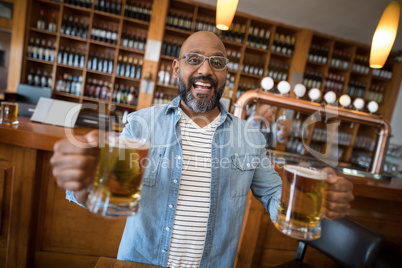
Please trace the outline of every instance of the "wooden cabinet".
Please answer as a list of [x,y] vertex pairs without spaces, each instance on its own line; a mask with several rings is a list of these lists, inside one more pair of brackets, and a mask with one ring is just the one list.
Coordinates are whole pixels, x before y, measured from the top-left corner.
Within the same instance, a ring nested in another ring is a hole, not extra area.
[[111,110],[122,110],[135,111],[138,103],[140,83],[143,73],[144,56],[151,16],[151,2],[101,1],[65,1],[31,0],[29,9],[23,69],[21,83],[40,85],[52,88],[54,98],[82,103],[97,104],[106,104],[107,108],[103,113],[109,114]]
[[[22,83],[43,84],[53,89],[54,97],[82,103],[105,103],[124,110],[132,111],[155,104],[167,102],[177,95],[176,82],[172,75],[171,60],[178,56],[180,45],[191,33],[201,30],[209,30],[215,32],[226,45],[230,64],[224,97],[229,98],[233,104],[239,96],[247,90],[259,88],[261,79],[266,76],[271,76],[276,84],[283,79],[294,85],[301,82],[309,89],[315,87],[320,89],[322,97],[328,91],[334,91],[338,98],[343,94],[349,94],[352,98],[361,97],[367,101],[374,100],[380,104],[379,112],[389,119],[392,114],[387,107],[394,107],[393,91],[399,86],[400,78],[394,65],[395,54],[391,54],[387,63],[382,70],[368,69],[369,46],[363,45],[312,31],[282,24],[238,12],[235,16],[231,28],[227,31],[220,31],[215,26],[215,7],[187,0],[159,0],[155,3],[148,1],[72,1],[30,0],[28,22],[26,28]],[[151,38],[162,43],[161,50],[151,52],[159,55],[159,62],[152,68],[147,68],[145,56],[147,39]],[[151,94],[151,98],[141,98],[140,85],[148,70],[147,78],[157,83],[154,91],[143,93]],[[162,35],[153,36],[153,31],[162,31]],[[34,80],[39,71],[39,81]]]
[[[178,95],[177,83],[172,74],[172,60],[178,57],[181,44],[191,33],[202,30],[212,31],[221,38],[227,49],[227,56],[230,60],[227,81],[223,96],[231,108],[241,94],[255,88],[260,88],[261,79],[268,75],[276,81],[272,92],[278,92],[276,86],[282,80],[289,81],[292,87],[298,83],[304,84],[308,89],[318,88],[321,94],[319,101],[323,101],[323,96],[329,91],[334,91],[337,101],[343,93],[349,95],[353,102],[355,98],[362,98],[367,103],[372,100],[379,103],[378,113],[390,121],[402,77],[402,64],[394,61],[396,56],[393,52],[382,70],[368,68],[369,46],[304,29],[286,25],[239,12],[235,16],[229,31],[220,31],[215,26],[215,7],[188,0],[120,1],[70,1],[30,0],[21,83],[44,84],[52,88],[54,98],[83,103],[86,108],[110,115],[119,111],[130,111],[169,102]],[[325,127],[318,124],[310,126],[305,136],[305,143],[329,155],[332,143],[340,146],[336,156],[342,163],[361,163],[360,168],[367,169],[372,155],[371,144],[376,142],[376,129],[337,121],[339,134],[330,145],[320,137]],[[291,135],[291,143],[282,147],[288,151],[304,155],[308,153],[295,150],[302,139],[296,135]],[[154,46],[148,52],[147,43],[150,39],[160,43],[160,50]],[[146,57],[147,53],[152,53],[160,60],[156,62]],[[308,93],[303,98],[309,100]],[[108,9],[99,7],[104,4]],[[351,103],[348,108],[354,109]],[[366,104],[363,109],[367,112]]]

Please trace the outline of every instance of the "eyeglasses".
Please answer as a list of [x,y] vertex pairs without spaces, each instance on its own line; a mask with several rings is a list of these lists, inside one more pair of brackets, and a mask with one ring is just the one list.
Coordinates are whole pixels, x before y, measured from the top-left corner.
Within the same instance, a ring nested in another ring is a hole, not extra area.
[[204,64],[205,60],[208,59],[209,64],[212,69],[217,70],[224,70],[229,62],[229,59],[226,58],[222,56],[213,56],[207,57],[201,54],[193,53],[185,53],[180,59],[186,58],[185,59],[185,63],[193,67],[198,67]]

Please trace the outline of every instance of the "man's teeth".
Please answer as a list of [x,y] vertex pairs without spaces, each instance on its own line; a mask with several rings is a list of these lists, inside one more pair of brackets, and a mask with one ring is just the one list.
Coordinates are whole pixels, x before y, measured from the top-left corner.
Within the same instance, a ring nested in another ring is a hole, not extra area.
[[211,87],[213,85],[211,83],[199,82],[195,82],[195,85],[203,86],[207,87]]

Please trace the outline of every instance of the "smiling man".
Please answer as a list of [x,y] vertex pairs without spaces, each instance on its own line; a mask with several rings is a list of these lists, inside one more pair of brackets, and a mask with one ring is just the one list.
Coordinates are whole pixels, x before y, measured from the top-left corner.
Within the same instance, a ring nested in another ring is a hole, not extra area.
[[[276,217],[282,183],[266,155],[265,140],[262,134],[255,128],[249,128],[246,122],[228,113],[219,101],[225,86],[226,76],[228,70],[225,47],[219,38],[213,33],[203,31],[192,34],[183,44],[179,58],[173,61],[174,76],[178,78],[179,96],[169,104],[140,110],[129,115],[128,122],[122,134],[135,138],[145,138],[151,145],[147,168],[144,174],[141,196],[141,207],[137,215],[128,218],[119,249],[118,259],[169,267],[233,267],[236,255],[248,193],[250,189],[270,214],[272,221]],[[85,136],[76,138],[88,143],[88,148],[78,148],[65,139],[56,144],[51,162],[53,166],[53,174],[59,186],[67,189],[67,198],[71,201],[84,205],[88,196],[87,187],[93,182],[93,171],[97,165],[98,143],[96,132],[92,132]],[[324,213],[327,218],[336,219],[343,217],[350,207],[349,203],[353,199],[351,183],[342,178],[337,178],[332,170],[328,169],[328,183],[325,192]]]

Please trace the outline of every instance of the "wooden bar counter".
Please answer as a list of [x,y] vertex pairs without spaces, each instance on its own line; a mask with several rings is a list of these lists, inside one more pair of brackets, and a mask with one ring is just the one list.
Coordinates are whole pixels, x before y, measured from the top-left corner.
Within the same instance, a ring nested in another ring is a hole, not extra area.
[[[71,129],[30,122],[28,118],[19,118],[20,123],[16,126],[0,125],[0,267],[86,267],[95,267],[100,257],[116,258],[117,252],[125,222],[125,219],[107,219],[90,213],[85,209],[70,203],[65,199],[65,191],[57,186],[51,172],[49,160],[52,155],[53,145],[58,140],[72,134],[83,135],[92,129],[80,127]],[[387,242],[392,248],[402,251],[402,184],[400,180],[380,181],[363,178],[348,178],[353,182],[355,197],[349,215],[363,223],[384,233]],[[269,267],[293,259],[297,241],[280,234],[271,223],[268,215],[259,203],[250,196],[236,262],[236,267]],[[318,265],[332,266],[333,262],[316,251],[308,249],[306,256],[306,262],[314,261]]]

